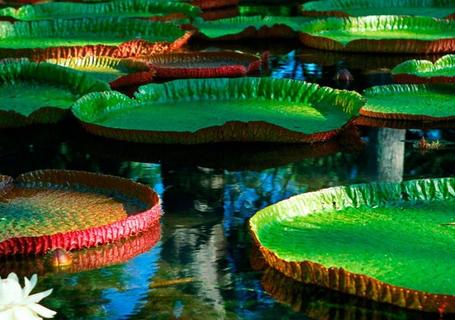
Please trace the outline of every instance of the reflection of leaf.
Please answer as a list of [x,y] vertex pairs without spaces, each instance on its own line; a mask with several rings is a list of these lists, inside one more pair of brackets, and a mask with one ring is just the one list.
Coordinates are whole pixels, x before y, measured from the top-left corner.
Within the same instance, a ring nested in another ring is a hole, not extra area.
[[124,265],[116,265],[104,269],[84,272],[68,276],[68,274],[56,273],[48,274],[42,277],[41,283],[46,287],[50,286],[54,288],[54,292],[52,296],[48,298],[48,306],[57,310],[61,319],[103,319],[108,316],[104,306],[107,302],[104,296],[105,291],[115,289],[119,291],[125,290],[129,275],[124,271]]

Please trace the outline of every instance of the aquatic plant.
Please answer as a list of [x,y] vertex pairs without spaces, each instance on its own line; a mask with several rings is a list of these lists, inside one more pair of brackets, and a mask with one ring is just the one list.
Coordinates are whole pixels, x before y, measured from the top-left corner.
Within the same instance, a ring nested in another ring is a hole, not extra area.
[[331,289],[403,307],[424,311],[451,313],[455,312],[455,293],[453,284],[454,272],[451,256],[455,239],[452,227],[455,202],[455,178],[441,178],[406,181],[402,183],[376,183],[330,188],[302,194],[268,207],[256,213],[250,221],[250,230],[267,263],[287,276],[301,282],[315,284]]
[[37,276],[33,275],[29,280],[26,276],[24,279],[25,285],[22,289],[18,278],[15,273],[11,273],[4,279],[0,278],[0,318],[6,320],[42,320],[42,318],[53,318],[57,313],[39,304],[41,300],[47,297],[52,293],[52,289],[39,293],[31,294],[37,283]]

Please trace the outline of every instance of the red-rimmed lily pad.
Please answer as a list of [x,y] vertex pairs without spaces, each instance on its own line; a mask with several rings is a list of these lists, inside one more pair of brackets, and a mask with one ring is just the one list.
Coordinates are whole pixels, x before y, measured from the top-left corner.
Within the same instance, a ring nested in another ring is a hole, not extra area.
[[299,17],[284,17],[270,16],[266,17],[258,16],[242,16],[238,17],[210,21],[204,21],[198,18],[192,25],[199,31],[198,36],[204,39],[213,41],[218,40],[236,40],[250,38],[293,38],[297,36],[297,32],[302,24],[311,20],[311,18]]
[[106,91],[111,89],[107,83],[70,69],[47,63],[38,63],[22,60],[6,60],[0,63],[0,127],[16,127],[36,123],[56,123],[66,115],[73,104],[83,95],[91,92]]
[[162,84],[152,84],[140,87],[134,99],[115,92],[108,93],[90,94],[80,99],[73,109],[73,113],[90,133],[122,140],[152,143],[178,143],[189,144],[223,142],[282,142],[293,143],[324,141],[334,137],[352,118],[356,117],[364,101],[359,94],[349,91],[342,91],[294,80],[263,78],[219,78],[217,79],[200,79],[178,80]]
[[444,121],[412,120],[413,121],[399,119],[377,118],[370,117],[366,116],[360,116],[353,121],[355,126],[361,126],[379,128],[407,129],[420,129],[424,130],[435,129],[451,128],[455,128],[455,121]]
[[218,52],[191,52],[173,53],[156,55],[152,55],[146,58],[146,60],[155,72],[155,78],[165,78],[169,79],[186,78],[200,78],[229,77],[244,76],[250,74],[259,70],[263,61],[260,56],[234,51],[220,51]]
[[14,256],[2,257],[2,262],[0,265],[0,275],[8,275],[11,271],[26,276],[30,274],[37,273],[41,275],[58,272],[69,273],[75,273],[104,268],[113,265],[125,263],[137,256],[148,251],[156,245],[160,239],[161,235],[161,227],[158,219],[156,223],[152,224],[146,231],[131,237],[100,246],[70,252],[71,264],[61,267],[52,266],[52,259],[53,253],[51,250],[47,255],[31,256]]
[[139,85],[151,82],[154,74],[146,62],[135,59],[127,59],[93,56],[87,56],[80,58],[71,58],[47,59],[46,62],[62,66],[86,73],[93,77],[110,84],[112,88],[127,86]]
[[17,20],[28,21],[57,19],[78,19],[88,17],[92,18],[103,17],[116,17],[145,18],[153,20],[171,20],[174,18],[196,17],[200,15],[201,11],[199,8],[182,2],[163,0],[156,0],[152,1],[146,0],[116,0],[118,1],[91,3],[57,2],[50,2],[32,5],[27,5],[17,8],[7,7],[0,10],[0,17],[7,17]]
[[299,30],[302,43],[308,46],[320,49],[338,51],[367,52],[408,53],[446,53],[455,52],[455,20],[434,19],[430,17],[394,16],[368,16],[355,18],[339,18],[335,17],[312,21],[302,25]]
[[267,263],[287,276],[302,282],[315,284],[339,291],[402,307],[424,311],[454,313],[455,309],[455,270],[453,266],[453,250],[455,243],[455,232],[453,228],[455,203],[455,178],[450,178],[417,180],[399,183],[368,184],[331,188],[299,195],[259,211],[250,221],[250,229]]
[[160,217],[161,212],[158,195],[148,187],[126,179],[91,173],[76,171],[52,170],[44,170],[22,174],[15,179],[2,175],[0,185],[0,209],[2,213],[0,237],[0,255],[29,254],[42,254],[54,249],[61,248],[67,250],[81,249],[108,243],[137,234],[156,224]]
[[378,1],[362,0],[322,0],[307,2],[301,5],[301,13],[306,16],[340,16],[338,17],[381,15],[396,15],[425,16],[439,18],[451,18],[455,17],[455,3],[451,0],[382,0]]
[[107,56],[120,58],[166,52],[179,48],[187,42],[193,33],[183,31],[178,25],[171,23],[151,22],[146,20],[121,18],[87,18],[85,19],[58,19],[46,21],[18,22],[14,23],[6,22],[0,22],[0,55],[4,57],[19,56],[33,57],[35,59],[41,55],[52,57],[76,57],[95,54],[101,56]]
[[455,83],[455,55],[445,55],[433,63],[433,62],[426,60],[417,60],[415,59],[406,61],[398,65],[392,69],[393,80],[398,83]]
[[397,85],[377,86],[365,90],[363,94],[367,101],[364,107],[360,110],[360,114],[364,116],[375,118],[405,120],[423,120],[438,121],[455,120],[455,85],[451,84],[443,85],[442,84],[426,85]]

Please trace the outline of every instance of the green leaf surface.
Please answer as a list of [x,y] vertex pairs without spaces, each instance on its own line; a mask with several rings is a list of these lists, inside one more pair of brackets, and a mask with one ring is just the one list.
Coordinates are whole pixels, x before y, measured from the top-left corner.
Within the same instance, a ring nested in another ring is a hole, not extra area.
[[188,4],[174,1],[160,0],[148,1],[150,0],[120,0],[111,2],[91,3],[57,2],[42,3],[33,5],[26,5],[16,9],[11,7],[4,8],[0,10],[0,16],[7,17],[11,17],[18,20],[28,21],[54,19],[70,19],[90,17],[90,18],[105,17],[135,17],[140,18],[159,17],[177,13],[183,14],[187,17],[197,17],[201,12],[199,8]]
[[301,17],[292,17],[270,16],[265,17],[259,16],[241,16],[237,17],[210,21],[206,21],[199,19],[194,22],[194,26],[204,35],[209,38],[217,38],[230,35],[235,35],[240,33],[251,26],[257,30],[264,27],[271,28],[278,25],[285,25],[295,31],[299,29],[302,24],[312,20],[311,18]]
[[128,59],[121,59],[102,56],[101,57],[93,56],[89,56],[81,58],[72,58],[50,59],[46,60],[46,62],[66,67],[89,74],[91,76],[105,82],[111,82],[121,77],[132,73],[149,70],[146,64],[141,62]]
[[203,79],[179,80],[163,84],[152,84],[140,87],[135,100],[117,93],[105,93],[89,95],[79,100],[72,111],[80,120],[105,127],[122,129],[173,132],[195,132],[205,128],[224,125],[226,122],[237,121],[246,123],[251,122],[266,122],[296,132],[308,134],[333,130],[341,127],[357,114],[364,100],[355,92],[342,91],[303,82],[291,80],[263,78],[224,79]]
[[386,86],[377,86],[365,90],[363,95],[367,100],[366,104],[361,110],[389,115],[397,114],[413,116],[425,116],[437,118],[455,117],[455,85],[388,85]]
[[14,23],[4,22],[0,22],[0,48],[7,49],[17,49],[63,47],[94,45],[104,44],[102,45],[116,46],[127,41],[139,39],[151,42],[164,41],[172,42],[184,35],[184,31],[176,25],[169,23],[161,23],[138,19],[108,18],[87,18],[70,20],[59,19],[47,21],[19,22]]
[[435,63],[427,60],[408,60],[398,65],[392,69],[392,74],[408,74],[426,78],[437,77],[455,77],[455,55],[451,54],[450,55],[446,55],[437,60]]
[[331,39],[336,41],[345,46],[349,43],[356,40],[424,40],[433,41],[443,39],[451,39],[455,38],[455,21],[435,19],[428,17],[396,16],[367,16],[369,17],[349,18],[329,18],[312,21],[302,25],[299,31],[315,36]]
[[382,0],[378,1],[364,0],[323,0],[321,1],[313,1],[305,3],[301,6],[303,12],[308,11],[324,14],[331,11],[342,12],[351,16],[387,15],[399,15],[422,16],[426,16],[438,18],[444,18],[455,13],[455,2],[452,0]]
[[63,109],[69,109],[77,99],[89,92],[102,91],[110,90],[109,85],[105,82],[95,79],[84,74],[70,69],[47,63],[36,63],[25,60],[13,60],[0,63],[0,111],[11,111],[27,117],[37,110],[45,107]]
[[417,180],[400,183],[366,184],[331,188],[296,196],[261,210],[250,220],[250,225],[261,244],[286,261],[309,261],[329,267],[342,268],[350,272],[366,275],[392,285],[431,293],[455,295],[455,272],[454,263],[455,229],[448,223],[455,222],[455,178],[450,178]]

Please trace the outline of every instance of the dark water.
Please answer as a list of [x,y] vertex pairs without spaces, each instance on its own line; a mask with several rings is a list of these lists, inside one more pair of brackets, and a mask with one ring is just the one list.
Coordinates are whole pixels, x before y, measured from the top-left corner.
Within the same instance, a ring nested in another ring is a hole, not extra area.
[[[419,122],[412,129],[401,123],[387,123],[391,128],[358,127],[346,130],[340,138],[325,144],[307,145],[241,145],[231,144],[187,147],[175,146],[131,145],[97,138],[85,134],[76,123],[69,121],[61,126],[0,131],[0,173],[12,176],[35,169],[75,169],[112,174],[133,179],[151,186],[162,196],[164,211],[161,230],[153,230],[137,239],[75,254],[80,268],[100,267],[95,270],[79,271],[75,268],[58,272],[46,268],[42,259],[20,259],[0,261],[0,272],[3,277],[11,271],[30,276],[34,272],[41,274],[38,289],[54,288],[54,292],[43,304],[58,311],[58,319],[325,319],[336,320],[385,319],[439,319],[438,315],[413,312],[344,295],[320,288],[296,283],[265,267],[252,246],[247,224],[248,219],[259,209],[296,194],[327,187],[362,182],[449,176],[454,174],[454,126],[447,123],[433,129]],[[294,78],[332,86],[359,90],[372,85],[388,83],[392,80],[385,69],[409,58],[405,56],[360,55],[331,53],[299,48],[298,43],[271,42],[235,44],[229,48],[257,52],[271,50],[270,74],[274,77]],[[445,149],[423,153],[412,146],[422,136],[430,140],[439,139],[447,145]],[[355,80],[347,84],[333,81],[337,69],[349,68]],[[209,44],[193,44],[193,49],[217,49]],[[123,257],[132,257],[126,262],[108,266],[121,261]]]

